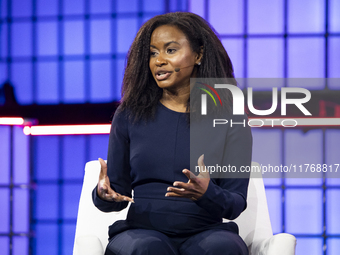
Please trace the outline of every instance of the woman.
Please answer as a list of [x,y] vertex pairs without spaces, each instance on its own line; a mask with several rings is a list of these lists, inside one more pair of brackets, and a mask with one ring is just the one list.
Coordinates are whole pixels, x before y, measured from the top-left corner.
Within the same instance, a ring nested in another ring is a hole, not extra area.
[[[141,27],[130,49],[123,82],[122,101],[113,118],[109,142],[107,165],[99,158],[102,168],[97,186],[93,192],[93,203],[101,210],[106,212],[123,210],[131,202],[127,219],[115,222],[109,229],[110,240],[105,254],[249,254],[246,245],[238,235],[236,223],[222,223],[222,218],[235,219],[246,207],[246,198],[248,179],[210,179],[207,173],[199,173],[197,177],[190,170],[190,129],[188,118],[190,110],[190,77],[212,77],[233,78],[232,64],[220,41],[207,22],[197,15],[190,13],[169,13],[152,18]],[[234,165],[250,165],[251,157],[251,134],[249,128],[236,128],[225,132],[225,139],[221,139],[223,148],[223,163]],[[198,165],[204,168],[204,156],[199,156]],[[134,192],[134,199],[130,198],[132,188]]]

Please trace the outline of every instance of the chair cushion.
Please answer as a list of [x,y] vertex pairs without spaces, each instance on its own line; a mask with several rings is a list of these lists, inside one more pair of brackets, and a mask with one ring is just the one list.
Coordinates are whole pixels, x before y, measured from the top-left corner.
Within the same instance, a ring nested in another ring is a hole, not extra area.
[[74,255],[103,255],[104,253],[102,245],[98,237],[93,235],[88,235],[86,236],[78,236],[76,240],[76,245],[74,253]]
[[257,247],[252,247],[252,253],[250,254],[263,255],[295,255],[296,239],[293,235],[285,233],[281,233],[273,236],[272,237],[262,241],[260,244],[259,242]]

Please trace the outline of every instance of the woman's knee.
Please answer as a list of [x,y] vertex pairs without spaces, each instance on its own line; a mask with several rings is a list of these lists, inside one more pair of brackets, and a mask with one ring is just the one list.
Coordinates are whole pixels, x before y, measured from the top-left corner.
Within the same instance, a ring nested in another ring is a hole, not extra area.
[[140,255],[145,254],[150,255],[157,254],[173,254],[168,251],[172,248],[170,247],[169,247],[168,243],[158,237],[152,236],[148,236],[143,238],[139,238],[132,243],[131,246],[131,255]]
[[107,247],[107,251],[104,255],[145,255],[154,255],[158,254],[171,255],[177,255],[175,250],[166,236],[158,232],[142,230],[128,230],[123,232],[112,238],[109,243]]
[[216,255],[220,254],[227,255],[245,255],[248,253],[244,253],[243,248],[239,243],[234,241],[235,240],[209,240],[211,241],[206,241],[199,244],[203,251],[204,249],[204,254],[209,255]]
[[192,237],[188,242],[184,243],[180,249],[181,254],[186,255],[200,254],[211,255],[221,255],[219,254],[228,255],[248,255],[248,250],[243,240],[236,234],[228,231],[222,230],[209,230],[211,231],[206,231]]

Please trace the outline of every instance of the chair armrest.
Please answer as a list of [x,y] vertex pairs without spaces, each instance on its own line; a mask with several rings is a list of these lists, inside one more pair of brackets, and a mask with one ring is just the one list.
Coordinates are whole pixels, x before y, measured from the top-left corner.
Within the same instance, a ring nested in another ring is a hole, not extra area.
[[75,241],[75,245],[73,255],[103,255],[104,253],[103,249],[102,244],[98,237],[94,235],[87,235],[85,236],[78,236]]
[[295,255],[296,239],[293,235],[285,233],[281,233],[273,236],[264,240],[259,243],[255,244],[252,244],[251,253],[251,255]]

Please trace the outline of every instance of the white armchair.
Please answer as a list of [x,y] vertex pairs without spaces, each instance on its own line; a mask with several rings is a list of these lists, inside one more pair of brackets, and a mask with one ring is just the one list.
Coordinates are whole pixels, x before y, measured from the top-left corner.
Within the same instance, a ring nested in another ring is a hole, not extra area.
[[[251,255],[295,255],[296,238],[292,235],[284,233],[273,235],[269,215],[263,181],[261,176],[258,178],[251,178],[249,183],[247,203],[248,203],[247,209],[234,221],[238,224],[241,236],[247,245]],[[108,241],[108,226],[117,220],[125,219],[129,206],[120,212],[104,213],[100,211],[93,205],[91,192],[97,183],[100,170],[100,165],[98,161],[91,161],[86,164],[84,180],[79,205],[73,255],[103,255]],[[251,173],[251,177],[255,177],[256,174]]]

